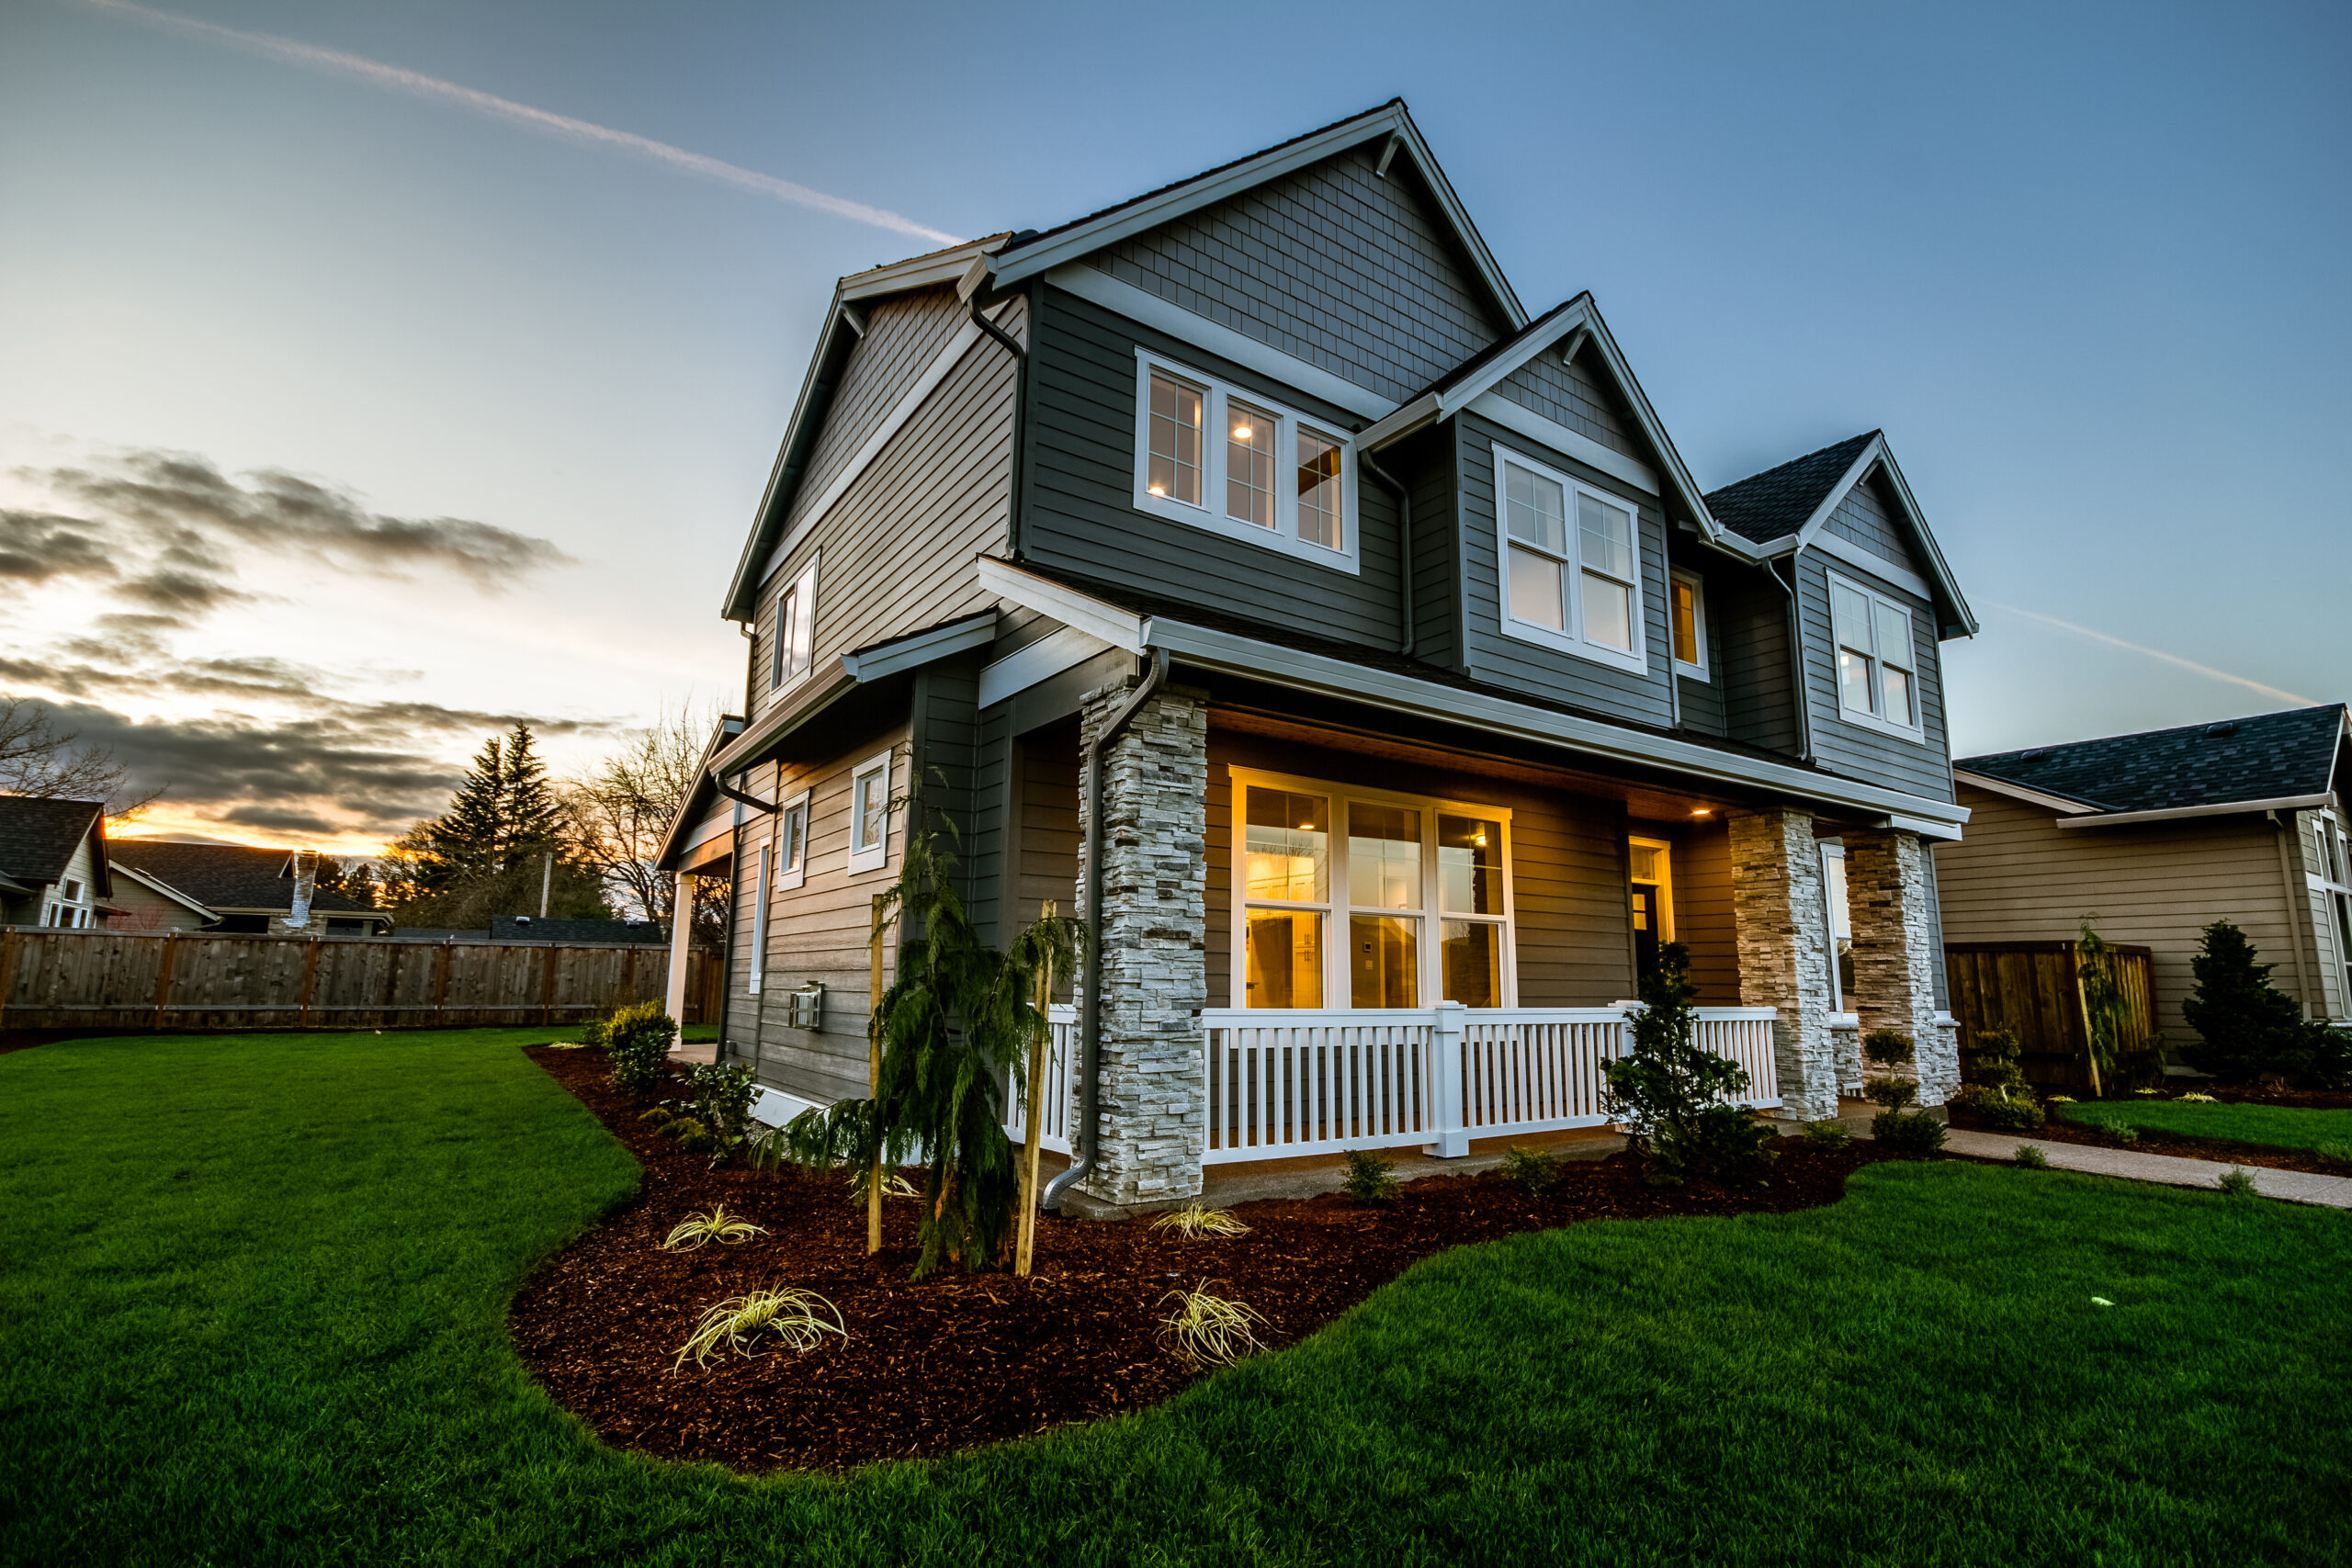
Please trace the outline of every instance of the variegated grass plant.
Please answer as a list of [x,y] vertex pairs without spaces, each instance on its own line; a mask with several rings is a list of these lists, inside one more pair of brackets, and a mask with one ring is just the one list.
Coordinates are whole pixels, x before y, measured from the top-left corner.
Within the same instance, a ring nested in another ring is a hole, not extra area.
[[[881,1188],[883,1198],[889,1199],[921,1197],[921,1190],[898,1170],[888,1169],[884,1172]],[[870,1173],[866,1168],[860,1168],[853,1175],[848,1184],[850,1200],[854,1205],[866,1202]]]
[[691,1358],[699,1369],[724,1348],[747,1357],[756,1353],[756,1341],[763,1335],[772,1335],[791,1350],[806,1353],[829,1334],[845,1338],[845,1325],[837,1308],[820,1295],[790,1287],[763,1287],[720,1302],[707,1309],[676,1356],[673,1372]]
[[1251,1227],[1240,1221],[1228,1210],[1209,1208],[1196,1201],[1184,1207],[1161,1215],[1152,1222],[1151,1229],[1174,1231],[1182,1239],[1192,1240],[1205,1237],[1227,1237],[1250,1234]]
[[1198,1370],[1227,1365],[1267,1348],[1255,1331],[1269,1321],[1246,1303],[1212,1294],[1208,1288],[1215,1281],[1204,1280],[1196,1289],[1170,1291],[1161,1300],[1161,1304],[1175,1302],[1175,1311],[1160,1319],[1166,1339],[1179,1356]]
[[767,1234],[763,1228],[726,1212],[722,1203],[707,1213],[694,1212],[673,1227],[661,1245],[663,1250],[695,1250],[714,1240],[729,1244],[741,1244],[754,1235]]

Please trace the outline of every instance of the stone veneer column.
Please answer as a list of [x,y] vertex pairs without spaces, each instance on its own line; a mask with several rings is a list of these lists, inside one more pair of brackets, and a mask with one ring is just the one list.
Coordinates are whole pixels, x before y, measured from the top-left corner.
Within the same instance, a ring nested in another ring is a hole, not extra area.
[[1844,831],[1857,1007],[1862,1033],[1893,1028],[1914,1040],[1914,1065],[1922,1105],[1942,1104],[1959,1083],[1957,1054],[1950,1032],[1938,1025],[1934,989],[1935,947],[1940,938],[1927,846],[1917,834],[1889,829]]
[[1782,1117],[1807,1121],[1838,1114],[1837,1071],[1829,1022],[1835,1000],[1820,854],[1809,813],[1794,810],[1734,811],[1728,820],[1742,1005],[1775,1007],[1774,1043]]
[[[1099,1121],[1101,1142],[1095,1167],[1078,1190],[1101,1202],[1125,1207],[1182,1201],[1200,1193],[1205,1137],[1204,1035],[1199,1014],[1205,1003],[1205,694],[1169,685],[1144,705],[1103,758],[1104,850]],[[1089,694],[1081,719],[1081,743],[1091,742],[1126,700],[1132,686],[1122,682]],[[1081,832],[1091,805],[1080,787]]]

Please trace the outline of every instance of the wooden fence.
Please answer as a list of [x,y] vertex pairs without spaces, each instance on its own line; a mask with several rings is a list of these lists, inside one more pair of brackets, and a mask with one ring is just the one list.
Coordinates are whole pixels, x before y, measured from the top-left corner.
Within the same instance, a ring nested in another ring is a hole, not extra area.
[[[499,943],[368,938],[128,932],[14,927],[0,934],[0,1030],[87,1030],[478,1027],[487,1025],[548,1025],[582,1021],[620,1003],[664,997],[670,952],[666,946]],[[717,1018],[718,957],[698,951],[689,958],[687,1023]]]
[[[2034,1084],[2050,1087],[2089,1087],[2088,1013],[2080,977],[2078,944],[2073,942],[1951,943],[1945,948],[1951,1013],[1961,1025],[1961,1050],[1969,1051],[1977,1030],[2004,1027],[2015,1032],[2022,1045],[2019,1067]],[[2142,1048],[2154,1034],[2149,948],[2115,945],[2118,977],[2130,1018],[2119,1048],[2125,1053]]]

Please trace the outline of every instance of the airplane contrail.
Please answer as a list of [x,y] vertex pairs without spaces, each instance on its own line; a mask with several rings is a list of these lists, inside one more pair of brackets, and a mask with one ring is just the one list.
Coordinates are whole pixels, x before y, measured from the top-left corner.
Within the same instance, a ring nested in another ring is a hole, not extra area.
[[2132,642],[2059,618],[1992,601],[1984,601],[1989,608],[2052,626],[2098,642],[2148,657],[2214,680],[2242,686],[2267,696],[2304,706],[2317,705],[2315,700],[2157,649]]
[[581,143],[619,149],[735,187],[944,245],[957,243],[960,237],[925,227],[895,212],[841,197],[644,137],[539,109],[423,73],[278,36],[234,28],[139,5],[132,0],[83,0],[91,6],[310,69],[342,73],[415,95],[453,102],[495,118]]

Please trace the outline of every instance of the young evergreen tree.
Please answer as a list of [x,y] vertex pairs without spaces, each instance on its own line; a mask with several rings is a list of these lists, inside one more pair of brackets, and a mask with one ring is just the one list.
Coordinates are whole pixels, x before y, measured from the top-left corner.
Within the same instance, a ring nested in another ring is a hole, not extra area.
[[1629,1021],[1630,1050],[1625,1056],[1603,1064],[1606,1106],[1611,1117],[1626,1126],[1629,1145],[1641,1159],[1652,1185],[1680,1185],[1691,1176],[1711,1174],[1772,1157],[1773,1132],[1758,1124],[1736,1098],[1749,1090],[1748,1075],[1736,1061],[1703,1050],[1695,1043],[1695,987],[1689,981],[1690,954],[1682,943],[1669,942],[1660,948],[1656,966],[1643,978],[1639,994],[1644,1008]]
[[2183,1052],[2191,1066],[2223,1079],[2243,1080],[2267,1073],[2297,1073],[2308,1066],[2311,1042],[2297,1002],[2273,987],[2268,977],[2275,965],[2256,962],[2256,950],[2243,931],[2226,919],[2204,928],[2200,953],[2191,961],[2197,986],[2183,1004],[2183,1014],[2203,1041]]

